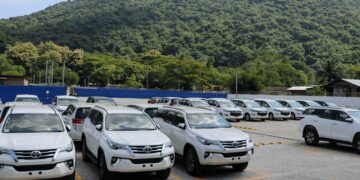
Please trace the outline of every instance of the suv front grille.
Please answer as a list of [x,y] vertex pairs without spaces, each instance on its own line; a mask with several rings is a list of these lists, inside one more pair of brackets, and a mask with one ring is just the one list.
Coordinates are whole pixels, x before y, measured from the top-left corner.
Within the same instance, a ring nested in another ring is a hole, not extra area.
[[163,145],[149,145],[147,146],[130,146],[131,149],[133,153],[138,154],[142,154],[157,153],[161,153]]
[[[19,151],[15,151],[15,156],[16,154],[17,159],[22,160],[40,159],[42,159],[53,158],[57,150],[58,149],[51,149],[49,150],[33,150]],[[37,153],[34,153],[35,152]]]
[[164,159],[162,158],[153,158],[149,159],[130,159],[130,161],[134,164],[143,164],[154,163],[158,163],[162,161]]
[[241,116],[242,113],[239,111],[233,111],[229,113],[231,114],[229,115],[234,116]]
[[225,148],[241,148],[246,147],[246,140],[242,140],[238,141],[220,141],[220,142],[224,147]]
[[57,164],[48,164],[46,165],[36,165],[20,166],[13,166],[16,170],[21,172],[22,171],[34,171],[45,170],[49,170],[53,169],[56,165]]
[[258,112],[258,115],[261,116],[266,116],[267,114],[267,112]]
[[234,157],[245,156],[247,153],[247,151],[243,152],[239,152],[233,153],[222,153],[222,155],[226,158],[230,157]]
[[290,115],[290,112],[281,112],[281,115],[285,115],[286,116]]

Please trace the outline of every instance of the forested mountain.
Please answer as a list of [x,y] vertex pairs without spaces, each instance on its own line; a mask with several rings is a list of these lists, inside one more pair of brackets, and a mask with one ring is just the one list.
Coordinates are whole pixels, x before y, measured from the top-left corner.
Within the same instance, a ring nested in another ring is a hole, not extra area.
[[215,66],[228,66],[235,67],[254,59],[259,51],[270,51],[277,54],[284,55],[286,59],[300,61],[312,66],[320,61],[329,60],[346,63],[360,63],[360,1],[356,0],[74,0],[57,4],[44,10],[28,16],[0,20],[0,52],[5,50],[6,45],[13,44],[17,41],[38,43],[51,40],[60,45],[65,45],[71,48],[81,48],[89,52],[108,53],[136,58],[153,49],[160,51],[164,55],[173,55],[180,59],[215,60]]

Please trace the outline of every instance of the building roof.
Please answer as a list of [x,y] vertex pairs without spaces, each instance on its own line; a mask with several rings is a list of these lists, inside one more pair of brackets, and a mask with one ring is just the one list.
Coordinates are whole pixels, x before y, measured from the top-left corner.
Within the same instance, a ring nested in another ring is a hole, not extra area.
[[307,91],[307,90],[312,88],[316,86],[317,85],[312,85],[310,86],[294,86],[287,89],[287,91]]
[[342,80],[352,84],[356,86],[360,87],[360,79],[342,79]]

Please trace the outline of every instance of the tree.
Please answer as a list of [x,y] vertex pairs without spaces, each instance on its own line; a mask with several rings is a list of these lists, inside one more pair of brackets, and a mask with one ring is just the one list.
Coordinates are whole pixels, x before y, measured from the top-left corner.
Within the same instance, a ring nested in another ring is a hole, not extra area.
[[25,43],[17,43],[13,46],[9,46],[7,52],[7,57],[13,61],[16,65],[20,65],[24,67],[26,71],[26,75],[28,76],[32,76],[33,73],[35,68],[37,58],[39,57],[36,46],[29,42]]

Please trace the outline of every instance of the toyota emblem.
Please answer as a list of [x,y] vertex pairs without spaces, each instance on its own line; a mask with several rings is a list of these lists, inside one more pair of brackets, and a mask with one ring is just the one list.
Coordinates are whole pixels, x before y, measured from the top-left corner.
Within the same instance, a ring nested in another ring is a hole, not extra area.
[[145,146],[143,149],[144,152],[149,153],[153,150],[152,149],[151,146]]
[[235,141],[231,144],[235,147],[238,146],[241,144],[239,142]]
[[33,159],[37,159],[41,156],[41,152],[39,151],[32,151],[30,154],[30,155]]

